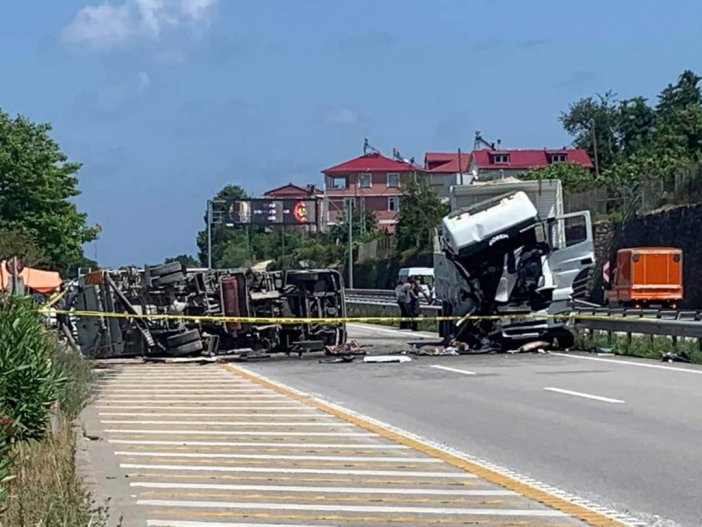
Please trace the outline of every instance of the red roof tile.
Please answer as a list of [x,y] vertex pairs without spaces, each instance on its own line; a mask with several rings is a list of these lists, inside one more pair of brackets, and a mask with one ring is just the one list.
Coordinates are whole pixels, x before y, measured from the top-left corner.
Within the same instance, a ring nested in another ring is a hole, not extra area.
[[[586,168],[593,168],[593,165],[586,151],[582,149],[560,149],[522,150],[518,149],[506,150],[499,150],[480,149],[472,151],[471,155],[475,161],[479,169],[527,169],[547,166],[549,163],[549,155],[561,153],[567,154],[567,162],[579,164]],[[493,154],[509,154],[509,163],[493,163]]]
[[470,153],[461,153],[460,158],[461,162],[459,168],[458,153],[427,153],[425,156],[425,165],[428,166],[431,164],[435,166],[429,169],[429,173],[452,173],[467,172],[470,159]]
[[316,189],[314,185],[308,185],[304,187],[299,186],[292,183],[287,184],[264,192],[264,196],[269,197],[295,197],[312,196],[315,194],[320,195],[323,193],[318,189]]
[[328,168],[322,171],[324,174],[333,174],[357,172],[423,172],[424,169],[416,165],[398,161],[388,158],[378,153],[370,153]]

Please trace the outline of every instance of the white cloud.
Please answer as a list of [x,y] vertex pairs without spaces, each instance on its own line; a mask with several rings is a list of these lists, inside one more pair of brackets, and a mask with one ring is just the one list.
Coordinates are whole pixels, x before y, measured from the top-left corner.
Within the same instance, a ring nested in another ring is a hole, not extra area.
[[210,8],[215,4],[217,0],[181,0],[181,6],[184,13],[192,20],[198,20],[205,16]]
[[66,42],[72,44],[80,46],[84,45],[98,49],[112,48],[121,45],[126,42],[133,36],[135,28],[127,5],[114,6],[108,2],[98,6],[86,6],[81,9],[73,20],[64,30],[63,37]]
[[113,3],[107,0],[101,4],[83,6],[63,32],[64,42],[70,45],[95,50],[106,50],[118,48],[146,39],[157,41],[170,31],[174,31],[187,25],[201,22],[211,10],[218,0],[124,0],[120,3]]
[[347,107],[343,107],[330,112],[327,121],[332,124],[348,126],[360,123],[361,119],[361,115],[357,112]]

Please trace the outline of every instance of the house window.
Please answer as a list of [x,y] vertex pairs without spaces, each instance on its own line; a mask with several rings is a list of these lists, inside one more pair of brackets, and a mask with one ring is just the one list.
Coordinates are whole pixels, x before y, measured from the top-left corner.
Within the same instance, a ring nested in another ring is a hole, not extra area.
[[509,162],[509,154],[494,154],[493,157],[493,163],[496,164],[508,164]]
[[371,174],[369,173],[363,173],[358,175],[358,180],[357,178],[358,186],[358,187],[363,188],[370,188],[371,186]]
[[387,197],[388,204],[388,211],[398,212],[399,210],[400,205],[400,201],[399,197],[395,196],[391,197]]
[[398,173],[388,173],[387,176],[387,187],[396,188],[398,188],[400,183],[400,174]]
[[550,163],[566,162],[567,160],[567,154],[563,153],[559,153],[555,154],[551,154],[550,159]]
[[347,176],[330,176],[328,179],[328,188],[333,189],[347,189]]

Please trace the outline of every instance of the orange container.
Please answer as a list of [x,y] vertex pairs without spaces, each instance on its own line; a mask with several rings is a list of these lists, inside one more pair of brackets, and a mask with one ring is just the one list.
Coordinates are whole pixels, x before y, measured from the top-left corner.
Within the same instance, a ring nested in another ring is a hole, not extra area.
[[682,250],[668,247],[639,247],[622,249],[618,251],[614,280],[611,289],[606,292],[606,299],[609,304],[618,305],[634,305],[644,307],[648,305],[661,305],[675,307],[683,300],[683,271]]

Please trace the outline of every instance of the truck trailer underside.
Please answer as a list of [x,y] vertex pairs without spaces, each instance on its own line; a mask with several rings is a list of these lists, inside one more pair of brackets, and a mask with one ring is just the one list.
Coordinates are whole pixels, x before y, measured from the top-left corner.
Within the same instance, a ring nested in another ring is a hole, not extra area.
[[[111,271],[102,270],[85,276],[72,285],[68,304],[75,311],[77,341],[86,355],[94,357],[145,356],[181,357],[230,353],[234,352],[251,356],[278,353],[288,354],[322,350],[327,346],[336,346],[346,342],[346,324],[329,320],[346,316],[343,281],[339,273],[331,269],[268,272],[255,272],[249,269],[189,271],[177,263],[154,266],[146,266],[144,270],[129,268]],[[86,312],[100,312],[92,315],[80,315]]]

